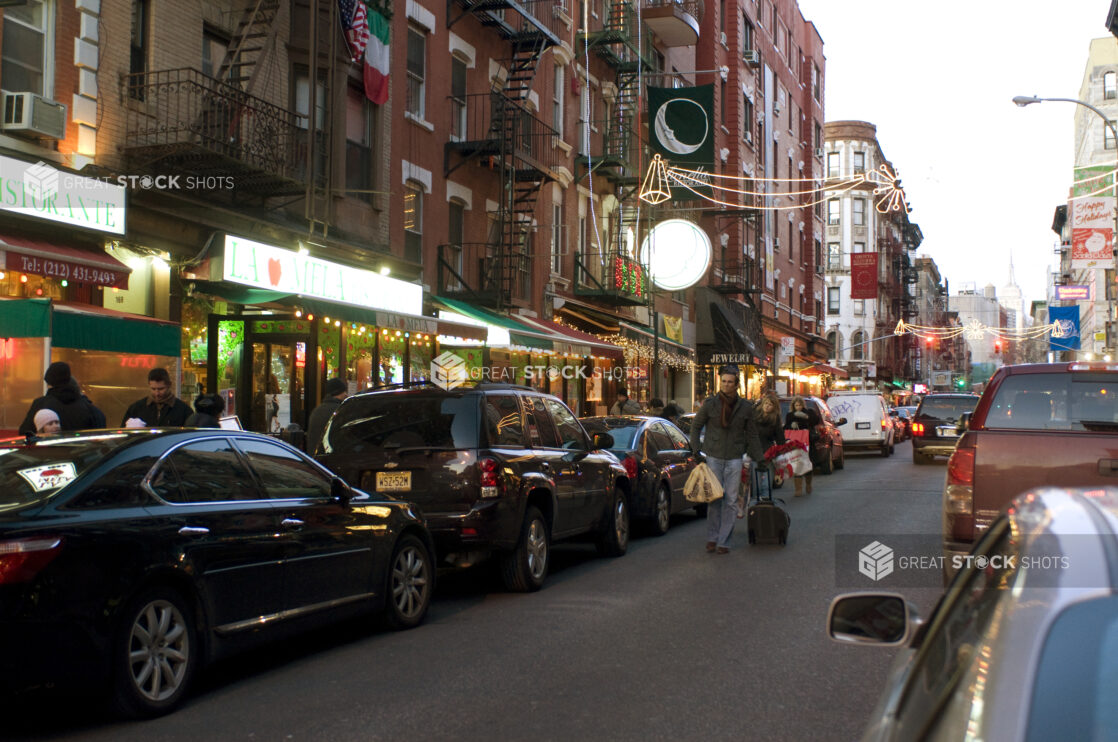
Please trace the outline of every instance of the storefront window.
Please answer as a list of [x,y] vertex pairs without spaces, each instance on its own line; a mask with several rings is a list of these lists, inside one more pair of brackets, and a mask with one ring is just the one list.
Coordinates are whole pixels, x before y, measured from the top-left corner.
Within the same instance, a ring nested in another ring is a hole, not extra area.
[[179,396],[190,403],[194,396],[209,390],[207,375],[208,345],[208,316],[215,311],[214,302],[202,297],[188,297],[183,300],[182,311],[182,389]]
[[407,348],[407,340],[403,336],[403,332],[384,329],[380,335],[379,361],[380,365],[380,384],[396,384],[405,382],[405,355]]
[[325,319],[318,327],[318,355],[319,377],[323,382],[328,379],[338,377],[340,373],[341,327]]
[[0,430],[14,435],[30,407],[32,401],[44,393],[45,387],[42,378],[45,365],[44,361],[48,340],[41,337],[0,339],[0,384],[5,391],[0,397]]
[[236,409],[236,391],[240,374],[243,347],[245,340],[245,322],[240,320],[219,320],[218,328],[216,383],[217,391],[225,398],[225,410],[230,411]]
[[[150,370],[159,367],[165,368],[173,380],[179,378],[179,359],[175,357],[54,347],[52,351],[51,361],[62,361],[69,364],[73,378],[77,380],[84,394],[105,414],[108,426],[113,427],[119,425],[127,408],[134,402],[149,395],[148,374]],[[192,406],[193,402],[193,389],[174,389],[175,393]]]
[[416,381],[429,380],[431,363],[434,357],[433,348],[434,343],[429,336],[421,334],[411,335],[410,342],[410,381]]
[[362,327],[355,330],[351,326],[346,333],[346,373],[344,378],[349,384],[351,389],[359,391],[372,387],[375,383],[373,366],[375,358],[377,333]]

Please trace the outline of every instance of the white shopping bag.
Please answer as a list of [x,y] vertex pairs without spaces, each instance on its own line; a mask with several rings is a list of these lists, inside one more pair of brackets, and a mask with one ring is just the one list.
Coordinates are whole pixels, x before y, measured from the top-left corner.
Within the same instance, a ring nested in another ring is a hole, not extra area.
[[689,476],[684,485],[684,497],[688,502],[705,503],[711,502],[723,498],[723,489],[710,467],[704,463],[700,463]]

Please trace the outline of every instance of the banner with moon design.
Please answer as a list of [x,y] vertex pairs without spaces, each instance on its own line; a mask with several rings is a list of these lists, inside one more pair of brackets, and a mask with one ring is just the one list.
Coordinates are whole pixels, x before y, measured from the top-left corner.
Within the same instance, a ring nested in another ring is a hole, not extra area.
[[[671,166],[697,171],[712,172],[714,167],[714,148],[713,83],[687,88],[647,88],[648,114],[652,152],[659,155]],[[696,198],[697,192],[710,191],[701,185],[701,175],[698,180],[690,181],[688,187],[673,181],[671,185],[672,198],[686,200]]]

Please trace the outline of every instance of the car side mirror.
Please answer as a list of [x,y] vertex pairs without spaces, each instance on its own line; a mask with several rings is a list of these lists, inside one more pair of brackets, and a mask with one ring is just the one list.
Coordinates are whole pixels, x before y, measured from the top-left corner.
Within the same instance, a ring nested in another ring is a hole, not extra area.
[[890,593],[858,593],[837,596],[832,602],[828,614],[828,634],[836,642],[847,644],[869,644],[879,646],[901,646],[909,641],[923,622],[914,606],[907,602],[901,595]]
[[594,433],[592,442],[594,450],[600,450],[612,448],[615,442],[612,436],[608,433]]
[[967,412],[960,415],[956,428],[956,434],[961,435],[969,429],[969,425],[973,412]]
[[842,426],[846,424],[847,423],[847,419],[845,417],[841,417],[834,421],[835,426]]
[[353,496],[353,491],[345,481],[341,477],[335,476],[331,481],[331,496],[343,504],[348,504]]

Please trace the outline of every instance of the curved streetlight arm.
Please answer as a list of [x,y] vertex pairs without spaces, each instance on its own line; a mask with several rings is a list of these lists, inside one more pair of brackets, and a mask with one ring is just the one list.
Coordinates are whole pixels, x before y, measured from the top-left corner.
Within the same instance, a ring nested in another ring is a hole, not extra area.
[[1044,98],[1032,96],[1015,96],[1012,101],[1019,107],[1024,107],[1033,103],[1046,102],[1067,102],[1076,104],[1089,109],[1102,118],[1114,137],[1116,142],[1118,142],[1118,129],[1113,121],[1106,114],[1096,107],[1088,103],[1077,99],[1049,97]]

